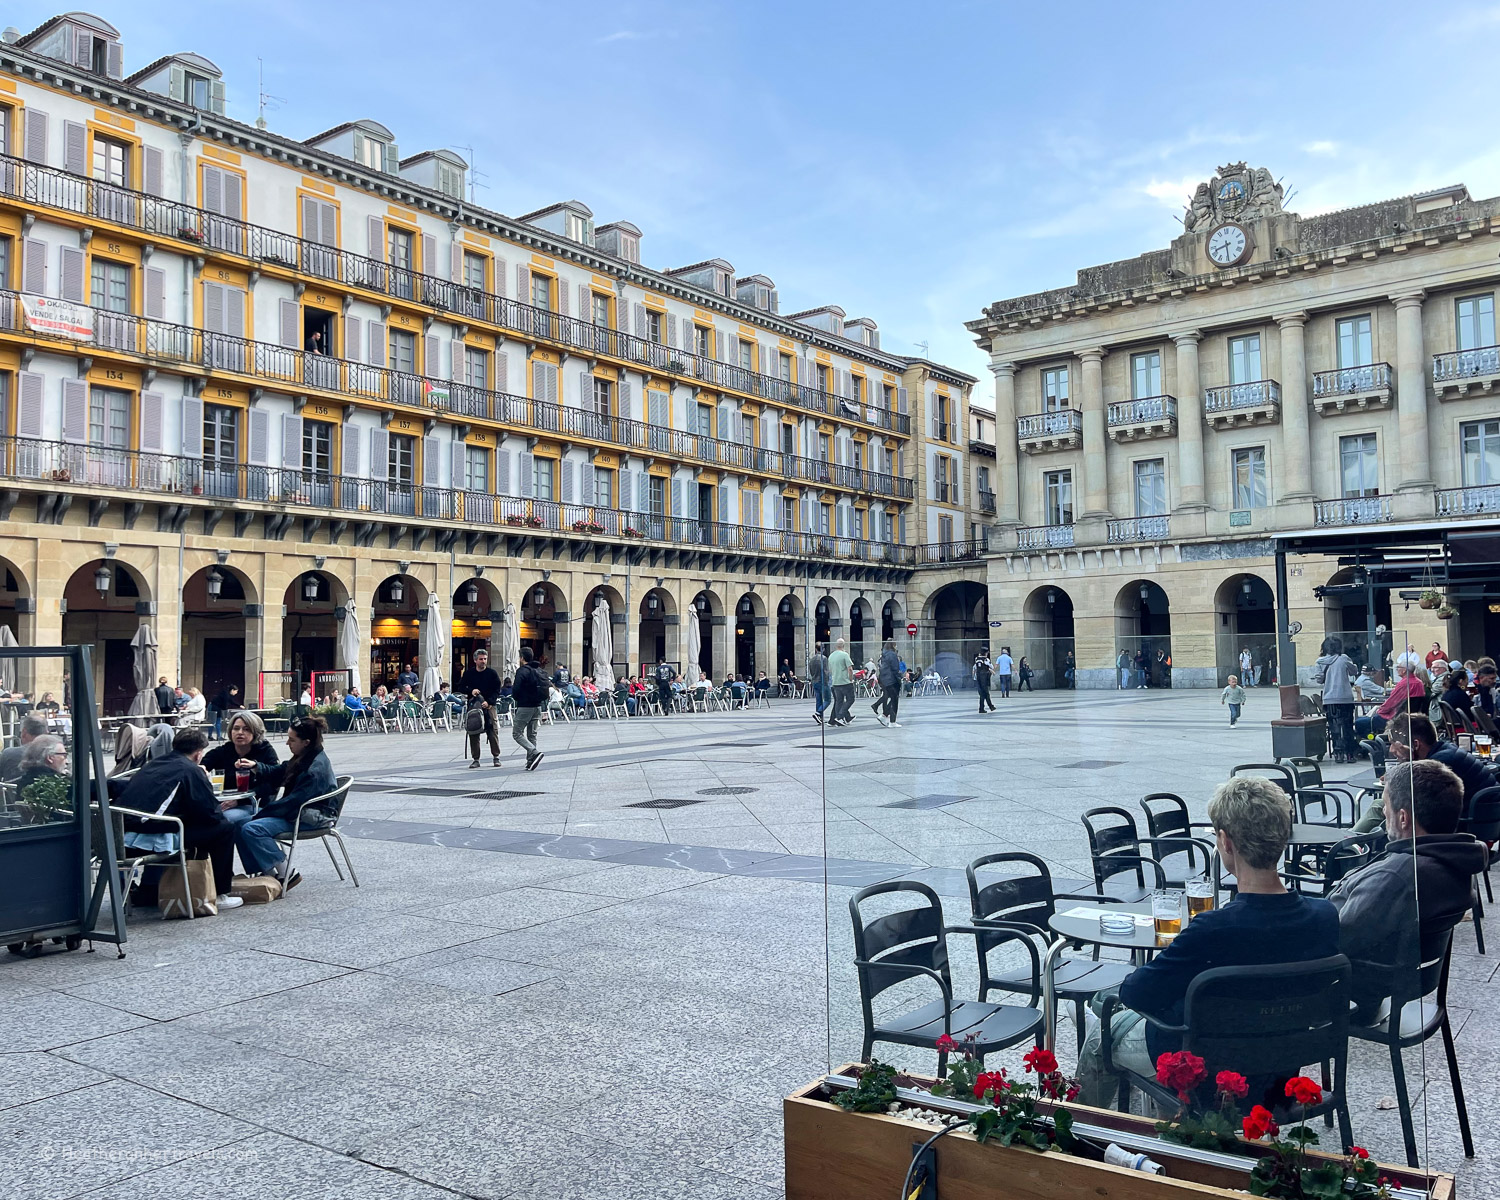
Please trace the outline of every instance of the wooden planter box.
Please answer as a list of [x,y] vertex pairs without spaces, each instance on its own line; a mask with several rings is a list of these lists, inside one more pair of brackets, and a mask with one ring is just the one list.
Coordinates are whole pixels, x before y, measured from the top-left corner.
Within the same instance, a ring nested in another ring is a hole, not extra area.
[[[1030,1149],[978,1143],[967,1131],[948,1134],[936,1143],[938,1195],[944,1200],[1191,1200],[1208,1196],[1217,1200],[1243,1200],[1248,1195],[1249,1175],[1215,1163],[1154,1156],[1170,1173],[1165,1176],[1150,1175],[1052,1151],[1043,1155]],[[889,1115],[847,1112],[821,1097],[824,1088],[818,1080],[784,1099],[785,1200],[882,1200],[895,1197],[917,1145],[937,1130]],[[1153,1121],[1116,1112],[1069,1104],[1076,1118],[1089,1124],[1155,1137]],[[1455,1200],[1453,1176],[1383,1166],[1384,1174],[1408,1186],[1429,1190],[1432,1200]]]

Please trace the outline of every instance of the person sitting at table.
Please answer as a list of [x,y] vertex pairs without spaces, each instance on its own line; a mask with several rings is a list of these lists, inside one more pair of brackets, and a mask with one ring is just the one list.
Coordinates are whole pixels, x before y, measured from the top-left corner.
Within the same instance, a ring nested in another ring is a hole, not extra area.
[[1359,673],[1354,682],[1354,688],[1356,695],[1356,699],[1367,702],[1383,702],[1388,694],[1388,690],[1373,679],[1372,669],[1367,665],[1361,667]]
[[[1186,991],[1197,974],[1212,968],[1314,960],[1339,954],[1339,922],[1336,910],[1325,900],[1285,890],[1278,871],[1291,834],[1292,810],[1284,791],[1265,778],[1240,776],[1219,785],[1207,809],[1224,871],[1237,879],[1237,894],[1229,903],[1196,916],[1154,959],[1136,968],[1119,987],[1119,1000],[1128,1007],[1113,1014],[1111,1025],[1112,1055],[1115,1064],[1150,1077],[1158,1056],[1181,1048],[1172,1036],[1159,1031],[1146,1017],[1168,1024],[1182,1024]],[[1115,1093],[1115,1083],[1103,1070],[1099,1021],[1092,1019],[1079,1058],[1080,1103],[1100,1105]],[[1248,1076],[1255,1064],[1243,1064]]]
[[1467,691],[1467,687],[1470,677],[1467,671],[1461,668],[1449,672],[1443,682],[1443,690],[1439,699],[1462,715],[1468,722],[1477,723],[1474,716],[1473,702]]
[[23,772],[21,763],[26,747],[37,738],[49,732],[47,716],[39,713],[28,713],[21,719],[18,734],[18,745],[7,748],[0,752],[0,782],[11,782],[20,778]]
[[343,698],[343,704],[346,710],[353,714],[367,711],[366,706],[361,697],[357,686],[352,685]]
[[569,679],[565,685],[565,693],[575,712],[582,712],[586,705],[585,695],[577,679]]
[[148,731],[151,741],[148,753],[148,761],[155,760],[166,757],[172,753],[173,747],[173,741],[176,731],[171,725],[164,723],[158,723],[149,727]]
[[[1479,791],[1500,783],[1489,763],[1475,754],[1461,749],[1452,743],[1439,740],[1435,727],[1427,716],[1420,714],[1399,714],[1389,726],[1390,755],[1401,761],[1437,760],[1454,772],[1464,785],[1464,815]],[[1372,807],[1353,827],[1353,832],[1364,833],[1379,830],[1384,820],[1383,810]],[[1391,772],[1385,768],[1385,755],[1379,754],[1375,763],[1377,775],[1388,776]],[[1371,744],[1380,747],[1379,741]]]
[[771,685],[766,673],[763,669],[755,679],[754,688],[757,698],[762,700],[767,698]]
[[[237,762],[247,759],[274,767],[279,761],[276,751],[267,739],[264,723],[256,713],[241,710],[230,717],[228,728],[228,739],[203,755],[202,766],[210,772],[221,771],[225,773],[225,791],[236,791]],[[225,810],[226,818],[235,826],[241,825],[253,817],[257,803],[264,803],[275,795],[275,786],[259,780],[254,795]]]
[[743,676],[735,675],[728,684],[732,701],[742,706],[747,697],[747,682]]
[[[257,792],[263,783],[282,790],[280,797],[262,804],[254,818],[239,827],[236,839],[242,863],[249,873],[275,875],[288,891],[302,880],[299,872],[284,879],[285,857],[276,837],[292,833],[305,802],[334,792],[338,785],[323,745],[328,726],[321,716],[303,716],[291,720],[286,741],[292,757],[285,763],[274,766],[243,758],[236,763],[237,769],[249,769],[255,775]],[[330,821],[334,814],[325,808],[302,816],[304,829],[319,820]]]
[[[1420,950],[1413,940],[1423,924],[1457,922],[1470,906],[1474,875],[1486,867],[1487,849],[1470,834],[1456,832],[1465,805],[1463,783],[1451,769],[1434,760],[1424,760],[1393,768],[1386,776],[1381,812],[1388,838],[1384,856],[1339,882],[1328,897],[1340,914],[1341,950],[1354,961],[1353,996],[1356,1006],[1355,1019],[1367,1024],[1379,1019],[1378,1005],[1390,994],[1389,965],[1414,960]],[[1386,965],[1382,971],[1361,970],[1360,963]]]
[[[211,862],[218,909],[238,908],[244,901],[230,894],[235,844],[235,826],[225,817],[223,804],[216,795],[201,762],[209,739],[200,729],[189,727],[174,731],[170,754],[149,760],[132,778],[120,799],[121,807],[154,814],[171,795],[164,814],[182,819],[184,846],[190,857],[205,853]],[[157,833],[164,827],[152,824],[146,832]],[[129,831],[132,823],[127,817],[126,826]]]
[[39,824],[72,819],[70,756],[61,737],[45,732],[33,738],[24,749],[20,762],[21,773],[14,786],[15,800],[29,812],[28,823]]
[[627,677],[622,677],[616,681],[613,691],[613,701],[616,706],[624,708],[627,713],[632,716],[636,714],[636,701],[631,692],[631,683]]
[[187,726],[201,723],[205,720],[207,704],[200,690],[196,687],[189,687],[187,694],[187,701],[180,710],[177,718],[179,726]]
[[[115,734],[115,764],[108,774],[111,779],[125,773],[137,770],[149,760],[151,739],[146,729],[127,722],[118,727]],[[3,766],[0,766],[0,777],[3,777]],[[112,798],[116,795],[115,790],[110,791]]]
[[52,692],[48,691],[43,693],[35,708],[51,717],[60,713],[61,707]]
[[1487,665],[1481,661],[1476,666],[1475,682],[1476,688],[1475,702],[1480,710],[1493,720],[1496,714],[1495,690],[1497,685],[1497,667],[1492,663]]
[[1421,680],[1411,666],[1399,661],[1395,665],[1397,681],[1385,700],[1372,716],[1356,718],[1354,729],[1357,738],[1362,739],[1371,735],[1381,733],[1395,716],[1406,711],[1409,697],[1419,700],[1425,697],[1425,689]]

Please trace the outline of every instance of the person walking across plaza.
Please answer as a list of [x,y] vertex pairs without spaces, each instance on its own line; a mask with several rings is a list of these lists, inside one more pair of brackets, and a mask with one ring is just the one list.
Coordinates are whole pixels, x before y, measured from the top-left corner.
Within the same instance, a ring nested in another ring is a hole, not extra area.
[[883,726],[901,728],[896,719],[904,672],[893,640],[887,640],[884,645],[877,667],[877,678],[882,694],[871,707],[877,719]]
[[815,643],[807,662],[807,672],[815,703],[814,720],[821,725],[824,720],[824,713],[831,701],[831,694],[828,678],[828,661],[821,644]]
[[834,652],[827,659],[828,678],[833,697],[833,712],[829,723],[836,726],[846,726],[854,720],[851,712],[854,699],[854,666],[852,658],[847,652],[845,639],[841,638],[836,640]]
[[1240,676],[1243,686],[1249,687],[1254,686],[1253,666],[1251,653],[1248,647],[1243,647],[1239,658]]
[[994,663],[994,672],[998,679],[1001,697],[1006,699],[1010,695],[1014,666],[1009,647],[1002,647],[1000,654]]
[[1125,690],[1129,689],[1130,665],[1130,656],[1128,650],[1122,648],[1117,656],[1116,668],[1118,672],[1119,690]]
[[480,742],[481,732],[487,737],[495,768],[501,765],[496,706],[501,691],[502,683],[498,673],[489,666],[489,655],[486,649],[480,648],[474,651],[472,665],[465,669],[459,684],[459,693],[471,703],[477,694],[483,721],[481,729],[467,734],[471,770],[480,766]]
[[1239,678],[1234,675],[1229,675],[1226,685],[1221,694],[1221,704],[1227,703],[1229,711],[1229,721],[1231,728],[1236,725],[1240,717],[1242,709],[1246,699],[1246,691],[1240,684]]
[[990,695],[990,689],[993,665],[986,651],[981,651],[974,659],[972,670],[978,693],[978,713],[995,712],[995,707]]
[[672,682],[676,674],[675,670],[665,660],[661,660],[655,670],[654,677],[657,687],[658,699],[663,717],[672,714],[674,705]]
[[515,705],[512,715],[512,738],[526,753],[525,770],[534,771],[544,756],[538,745],[540,719],[547,709],[549,701],[549,681],[539,668],[534,653],[529,649],[522,652],[523,661],[514,678],[512,686],[512,698]]

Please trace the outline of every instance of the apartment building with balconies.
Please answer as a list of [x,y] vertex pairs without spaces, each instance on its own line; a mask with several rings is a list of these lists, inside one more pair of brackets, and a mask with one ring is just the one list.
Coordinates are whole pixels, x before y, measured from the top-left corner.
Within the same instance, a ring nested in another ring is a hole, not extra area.
[[[1494,300],[1500,281],[1500,199],[1474,200],[1462,185],[1305,218],[1283,208],[1283,190],[1266,169],[1235,162],[1198,187],[1169,248],[1079,271],[1075,285],[999,301],[967,325],[990,356],[996,384],[996,560],[991,573],[991,604],[1040,639],[1075,642],[1081,680],[1108,686],[1119,652],[1170,648],[1177,683],[1218,683],[1248,643],[1272,664],[1270,534],[1318,527],[1460,521],[1500,510],[1500,351],[1496,347]],[[1462,597],[1459,616],[1444,625],[1381,594],[1378,622],[1471,656],[1495,645],[1500,628],[1480,596]],[[1367,613],[1311,591],[1348,576],[1337,561],[1299,568],[1291,582],[1294,614],[1311,632],[1366,630]]]
[[[775,283],[718,259],[662,271],[642,266],[643,230],[623,219],[598,225],[586,203],[572,199],[513,219],[470,202],[465,160],[445,148],[403,155],[394,130],[374,118],[344,120],[301,141],[224,117],[225,81],[210,58],[184,51],[127,74],[121,33],[99,17],[70,12],[0,45],[0,477],[12,622],[28,641],[80,636],[88,595],[67,598],[74,575],[107,556],[168,634],[187,630],[188,596],[209,570],[243,593],[241,649],[186,649],[185,678],[216,682],[205,660],[242,654],[246,686],[259,670],[331,668],[339,654],[330,617],[300,647],[278,613],[294,613],[305,589],[343,617],[358,600],[365,649],[357,663],[368,686],[415,646],[428,595],[448,606],[479,590],[463,637],[455,620],[453,667],[514,602],[527,641],[583,670],[588,614],[601,596],[621,623],[616,652],[634,668],[663,654],[681,663],[688,605],[715,628],[700,665],[715,675],[760,669],[845,625],[872,639],[905,617],[904,589],[922,543],[947,531],[917,492],[930,392],[961,414],[972,377],[881,350],[876,322],[831,307],[783,316]],[[796,629],[780,631],[770,613],[788,606]],[[134,626],[123,618],[107,628],[107,641]],[[371,599],[387,608],[372,635]],[[175,580],[179,542],[187,575]],[[643,565],[655,587],[632,581]]]

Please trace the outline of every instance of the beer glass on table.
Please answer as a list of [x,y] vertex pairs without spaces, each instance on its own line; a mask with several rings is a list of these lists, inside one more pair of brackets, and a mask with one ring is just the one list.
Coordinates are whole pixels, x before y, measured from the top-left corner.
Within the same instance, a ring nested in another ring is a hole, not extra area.
[[1492,740],[1490,735],[1486,734],[1476,734],[1474,738],[1475,750],[1480,757],[1486,760],[1491,758],[1492,749],[1491,744]]
[[1182,920],[1183,897],[1181,892],[1165,890],[1152,893],[1152,913],[1155,931],[1158,941],[1169,940],[1181,932]]
[[1186,886],[1187,912],[1189,920],[1215,908],[1215,889],[1213,881],[1208,878],[1196,878],[1188,881]]

